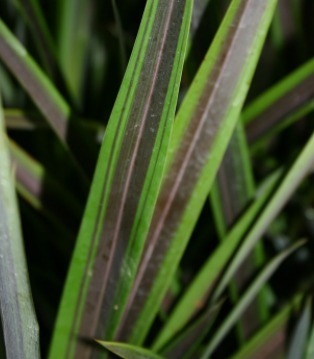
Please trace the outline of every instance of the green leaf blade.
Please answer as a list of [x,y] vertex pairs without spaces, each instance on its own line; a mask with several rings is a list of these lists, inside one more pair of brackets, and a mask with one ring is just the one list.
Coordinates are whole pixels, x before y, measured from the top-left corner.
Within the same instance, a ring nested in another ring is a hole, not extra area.
[[244,240],[245,244],[232,260],[226,271],[215,292],[215,297],[218,298],[221,294],[239,266],[254,247],[258,241],[265,232],[272,221],[276,217],[304,179],[307,176],[313,165],[314,141],[314,133],[312,135],[288,171],[267,205],[246,236]]
[[150,229],[145,255],[142,259],[132,294],[129,300],[125,323],[121,324],[121,339],[137,343],[142,342],[155,315],[178,264],[203,205],[206,200],[227,144],[235,125],[266,34],[272,16],[276,1],[270,1],[256,4],[256,1],[233,1],[217,35],[180,109],[176,120],[165,177],[157,203],[152,225]]
[[306,351],[306,344],[308,339],[308,335],[310,331],[311,319],[312,315],[311,311],[311,300],[312,299],[308,298],[304,305],[301,312],[297,322],[293,331],[292,337],[290,341],[289,347],[287,351],[286,358],[289,359],[300,359],[304,358],[304,355]]
[[153,345],[154,350],[158,350],[173,336],[186,325],[195,313],[198,306],[206,300],[206,296],[210,296],[224,268],[230,260],[234,252],[240,243],[243,236],[253,223],[256,216],[264,206],[277,184],[280,173],[276,173],[267,180],[266,186],[261,194],[249,207],[230,231],[224,241],[208,259],[201,268],[187,289],[182,297],[173,310],[166,323],[157,337]]
[[[105,337],[108,341],[113,339],[128,295],[141,253],[160,185],[175,109],[188,34],[192,2],[188,0],[172,1],[154,1],[148,1],[129,65],[106,131],[91,190],[65,289],[51,350],[51,357],[70,358],[79,354],[81,358],[89,357],[93,349],[78,339],[83,338]],[[73,332],[80,336],[73,339]]]
[[63,1],[59,1],[58,7],[59,17],[57,50],[60,66],[65,79],[73,97],[79,106],[83,91],[83,86],[84,72],[88,54],[93,16],[93,7],[90,2],[83,0],[67,0]]
[[40,3],[36,0],[28,0],[24,1],[18,0],[14,0],[13,2],[18,9],[21,14],[26,20],[27,24],[31,31],[37,47],[43,61],[48,72],[52,73],[56,68],[55,44],[49,29],[44,15]]
[[314,110],[314,103],[313,99],[314,91],[314,60],[310,60],[295,71],[279,82],[247,106],[243,113],[243,120],[246,126],[246,130],[249,142],[254,143],[270,134],[282,129],[287,125],[310,112]]
[[97,341],[99,344],[103,346],[110,351],[115,354],[122,358],[127,359],[163,359],[162,357],[149,350],[139,347],[131,345],[125,343],[113,342]]
[[14,188],[14,180],[7,146],[8,142],[4,128],[4,121],[2,108],[0,102],[0,162],[1,166],[0,175],[0,296],[1,318],[4,330],[4,336],[7,359],[13,359],[18,358],[35,359],[40,357],[39,352],[39,333],[38,326],[33,306],[28,277],[27,267],[25,258],[19,217],[16,196]]
[[224,301],[220,301],[215,305],[211,306],[195,321],[184,330],[179,336],[163,349],[162,348],[162,353],[168,358],[192,358],[201,342],[208,331],[211,327],[220,311],[220,310]]
[[[211,204],[220,239],[224,241],[227,231],[243,211],[247,207],[254,195],[254,183],[248,148],[241,121],[237,125],[229,144],[217,176],[216,185],[211,192]],[[263,290],[256,300],[252,302],[243,315],[237,327],[238,341],[243,342],[257,328],[258,328],[267,315],[266,293]],[[260,245],[254,253],[248,257],[236,273],[233,281],[229,287],[229,291],[233,302],[236,303],[240,292],[256,269],[259,268],[263,261],[263,249]]]
[[265,355],[272,358],[283,357],[285,350],[290,317],[294,314],[292,313],[299,308],[302,300],[303,295],[297,295],[287,304],[272,318],[235,354],[232,357],[232,359],[246,359],[257,358],[261,355]]
[[45,74],[33,60],[24,47],[10,31],[4,23],[0,20],[0,56],[2,60],[10,70],[14,74],[29,93],[38,107],[49,121],[52,127],[61,140],[65,141],[67,128],[67,123],[70,116],[71,110],[69,106],[61,96]]
[[[55,86],[30,55],[25,48],[0,19],[0,58],[17,79],[21,85],[29,95],[46,119],[50,126],[65,148],[83,180],[87,183],[86,173],[91,172],[90,160],[86,161],[87,153],[91,158],[94,152],[94,147],[82,130],[72,118],[72,109],[59,92]],[[85,151],[80,150],[84,147]]]
[[310,332],[308,341],[306,350],[305,357],[307,359],[311,359],[313,357],[314,353],[314,325],[312,324],[311,330]]
[[[49,173],[45,169],[41,164],[34,159],[16,143],[10,139],[9,144],[10,153],[12,157],[12,161],[16,170],[16,187],[19,194],[25,199],[37,210],[42,211],[49,218],[61,223],[64,222],[64,217],[68,218],[66,224],[68,228],[73,224],[77,224],[81,216],[82,210],[82,205],[77,199],[68,189],[64,187]],[[62,210],[60,210],[61,203],[63,203]]]
[[216,348],[220,343],[231,328],[258,292],[280,265],[290,254],[296,250],[302,245],[304,245],[304,241],[300,241],[294,245],[290,248],[284,251],[271,260],[266,266],[264,270],[260,273],[247,290],[222,324],[208,344],[201,358],[201,359],[205,359],[209,358]]

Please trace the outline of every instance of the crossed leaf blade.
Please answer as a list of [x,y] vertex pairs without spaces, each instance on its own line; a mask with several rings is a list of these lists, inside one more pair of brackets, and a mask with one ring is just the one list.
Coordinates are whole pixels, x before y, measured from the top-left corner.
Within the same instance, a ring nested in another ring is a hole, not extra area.
[[241,1],[235,0],[231,4],[228,12],[207,55],[187,94],[176,119],[164,179],[158,199],[148,237],[146,248],[128,304],[124,322],[121,323],[119,340],[128,340],[137,344],[143,341],[152,322],[178,265],[183,252],[194,227],[203,205],[206,200],[223,155],[234,128],[250,81],[277,1],[260,2],[256,1]]

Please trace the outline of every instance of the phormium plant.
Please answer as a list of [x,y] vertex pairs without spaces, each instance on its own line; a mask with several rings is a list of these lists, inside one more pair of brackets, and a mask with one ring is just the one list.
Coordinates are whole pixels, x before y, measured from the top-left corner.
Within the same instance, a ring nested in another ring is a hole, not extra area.
[[314,328],[312,314],[314,211],[314,192],[311,185],[314,153],[313,118],[314,102],[314,61],[311,41],[313,5],[308,1],[246,0],[143,0],[102,2],[98,1],[61,0],[51,5],[39,0],[4,1],[0,5],[0,306],[1,310],[0,357],[9,359],[133,358],[238,358],[314,358]]

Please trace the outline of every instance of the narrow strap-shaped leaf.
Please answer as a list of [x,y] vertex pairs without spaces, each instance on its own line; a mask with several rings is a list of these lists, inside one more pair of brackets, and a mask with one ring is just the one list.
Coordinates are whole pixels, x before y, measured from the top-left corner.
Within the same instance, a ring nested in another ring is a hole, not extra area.
[[270,130],[281,129],[288,124],[294,119],[294,114],[298,114],[303,116],[307,113],[314,110],[314,60],[311,60],[305,64],[267,91],[251,103],[245,110],[243,114],[243,120],[246,125],[246,130],[249,142],[252,143],[269,132]]
[[217,187],[218,195],[214,195],[215,201],[211,200],[215,218],[221,216],[223,218],[216,221],[219,223],[223,222],[222,226],[219,230],[220,237],[224,237],[227,231],[243,210],[253,196],[254,192],[254,181],[246,142],[243,131],[242,124],[238,123],[232,136],[217,175]]
[[210,356],[221,342],[225,336],[238,319],[248,305],[267,281],[270,277],[277,269],[282,262],[293,252],[299,248],[300,246],[304,244],[304,241],[299,241],[294,245],[290,248],[284,251],[278,255],[268,263],[264,270],[260,273],[247,290],[241,297],[238,303],[235,307],[230,313],[216,332],[210,340],[210,341],[200,359],[206,359],[210,357]]
[[76,159],[75,165],[79,168],[82,161],[89,172],[91,169],[91,160],[82,160],[88,157],[87,154],[91,155],[93,150],[92,143],[83,134],[76,122],[71,119],[72,111],[70,107],[59,93],[56,88],[31,57],[23,46],[14,36],[0,19],[0,58],[10,70],[27,92],[47,120],[51,127],[65,147],[66,149],[70,149]]
[[45,127],[48,128],[47,123],[43,120],[41,121],[38,115],[39,114],[27,113],[18,109],[4,109],[5,124],[7,128],[7,129],[12,130],[10,129],[19,130],[32,130]]
[[306,346],[310,329],[311,321],[312,321],[311,308],[312,303],[311,298],[308,298],[303,308],[302,309],[290,339],[289,347],[286,354],[286,359],[300,359],[304,358],[304,355],[306,351]]
[[305,359],[312,359],[314,356],[314,325],[312,321],[312,323],[311,330],[309,338],[307,345],[305,356]]
[[203,307],[201,304],[206,302],[206,297],[210,296],[215,284],[220,276],[223,269],[227,264],[240,243],[243,236],[251,226],[257,215],[267,202],[278,181],[280,173],[275,173],[267,182],[266,187],[260,195],[250,206],[231,230],[225,239],[208,259],[201,268],[170,315],[160,333],[157,337],[153,345],[153,350],[158,350],[178,332],[192,317],[197,311]]
[[121,73],[123,74],[127,65],[127,58],[126,51],[125,36],[123,30],[122,22],[121,19],[116,1],[117,0],[111,0],[112,4],[113,12],[114,14],[117,31],[117,33],[119,41],[120,63],[121,63]]
[[8,102],[13,101],[13,100],[17,94],[21,94],[19,93],[21,92],[17,91],[16,85],[11,77],[2,65],[0,67],[1,87],[2,94],[3,100]]
[[176,339],[164,348],[162,352],[165,357],[170,359],[175,358],[185,359],[188,358],[193,358],[195,353],[195,349],[197,348],[212,325],[220,311],[223,301],[222,301],[214,305],[209,307],[204,314],[193,323],[187,327],[181,335]]
[[195,34],[198,29],[207,6],[209,4],[210,0],[194,0],[193,12],[192,17],[191,24],[190,37],[193,38]]
[[[29,111],[20,109],[10,108],[4,109],[5,124],[8,130],[28,130],[45,129],[49,129],[49,126],[42,116],[42,115],[34,111]],[[104,135],[105,127],[101,122],[91,119],[82,119],[80,118],[76,120],[78,122],[78,126],[82,128],[82,131],[88,131],[88,137],[92,135],[95,143],[100,143]]]
[[37,161],[32,158],[17,144],[13,141],[9,141],[9,148],[15,168],[16,174],[16,185],[20,194],[27,200],[38,210],[43,210],[47,214],[50,219],[55,216],[62,221],[67,218],[67,226],[71,228],[71,224],[78,223],[82,212],[82,206],[78,200],[72,195],[70,191],[57,182],[50,174],[46,173],[44,169]]
[[289,326],[290,317],[294,314],[292,313],[299,308],[303,297],[303,295],[298,295],[287,304],[278,313],[255,334],[253,338],[246,343],[237,353],[232,356],[232,359],[250,359],[254,358],[258,359],[271,358],[280,358],[284,357],[286,345],[288,338],[287,334]]
[[180,109],[177,117],[164,179],[156,207],[146,246],[132,294],[129,300],[125,320],[121,327],[120,337],[136,343],[142,342],[158,310],[159,305],[172,278],[209,192],[228,142],[234,128],[250,82],[272,16],[276,1],[234,0],[231,4],[228,12],[213,43],[202,64]]
[[192,2],[183,0],[148,0],[129,65],[106,131],[91,190],[66,284],[50,353],[51,358],[64,358],[69,359],[76,355],[82,358],[90,357],[93,348],[84,341],[79,339],[105,338],[109,340],[113,339],[135,274],[151,219],[161,180],[177,99],[190,21]]
[[32,34],[37,46],[39,52],[48,71],[51,73],[55,70],[56,63],[55,52],[55,45],[53,40],[45,18],[42,9],[38,0],[15,0],[12,2],[16,5],[20,12],[25,18],[28,25],[31,30]]
[[[15,185],[18,195],[36,212],[34,213],[27,208],[25,203],[21,209],[24,220],[28,223],[36,222],[35,227],[39,237],[45,238],[45,243],[51,243],[54,249],[60,249],[60,253],[65,253],[69,254],[69,248],[72,249],[77,231],[80,217],[82,213],[82,205],[76,201],[69,191],[64,188],[51,176],[43,171],[42,167],[31,159],[30,163],[28,163],[29,158],[25,152],[12,148],[12,141],[9,144],[12,160],[16,173],[16,181]],[[48,234],[47,231],[47,223],[53,228],[53,232]],[[56,241],[55,238],[63,238],[63,241]],[[44,224],[41,222],[45,219]]]
[[38,327],[34,311],[28,278],[27,266],[25,258],[18,210],[16,196],[14,188],[14,176],[9,158],[8,141],[5,132],[3,113],[0,102],[0,298],[1,320],[3,328],[6,352],[7,359],[34,359],[39,358],[39,336]]
[[16,77],[21,84],[26,90],[34,101],[40,110],[51,124],[52,127],[63,142],[65,142],[68,123],[68,120],[71,114],[71,110],[69,106],[57,91],[54,86],[31,57],[23,46],[14,36],[9,30],[4,23],[0,19],[0,58]]
[[[238,122],[221,165],[217,176],[216,185],[213,189],[218,192],[213,196],[211,195],[211,203],[213,212],[216,219],[215,222],[219,223],[219,231],[220,239],[224,240],[227,231],[237,218],[250,202],[253,197],[254,189],[254,182],[247,144],[241,122]],[[242,342],[257,328],[259,327],[267,315],[266,293],[264,289],[247,309],[237,326],[238,339]],[[248,256],[240,268],[235,274],[233,281],[229,287],[232,300],[236,304],[240,292],[246,286],[252,275],[261,265],[263,261],[263,250],[261,244],[252,255]]]
[[261,237],[265,232],[272,221],[278,214],[284,206],[313,166],[314,146],[314,132],[287,173],[265,208],[256,221],[254,225],[247,234],[242,247],[238,252],[229,265],[215,292],[215,298],[219,297],[234,274],[237,269],[253,248]]
[[125,343],[113,342],[97,341],[99,344],[103,346],[108,350],[120,357],[126,359],[163,359],[162,357],[147,349],[135,346]]
[[81,0],[65,0],[59,1],[57,9],[59,21],[58,24],[58,31],[57,52],[61,69],[66,80],[71,93],[78,106],[82,96],[84,73],[91,34],[91,27],[93,11],[93,7],[91,1]]

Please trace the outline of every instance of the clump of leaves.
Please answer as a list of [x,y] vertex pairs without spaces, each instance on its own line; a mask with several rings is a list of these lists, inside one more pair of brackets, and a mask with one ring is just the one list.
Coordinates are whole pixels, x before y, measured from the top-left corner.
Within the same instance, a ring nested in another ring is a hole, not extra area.
[[[38,0],[28,1],[1,2],[0,37],[0,90],[3,104],[0,109],[0,288],[1,328],[0,355],[7,358],[93,358],[97,357],[146,358],[270,358],[311,358],[313,350],[312,284],[313,191],[310,184],[313,168],[314,140],[311,129],[314,106],[314,66],[308,34],[312,23],[307,18],[307,2],[291,3],[273,0],[234,0],[230,1],[182,0],[113,1],[105,3],[62,0],[52,10]],[[294,47],[294,57],[287,57],[288,46]],[[299,273],[291,286],[291,273]],[[15,190],[18,194],[20,212],[17,206]]]

